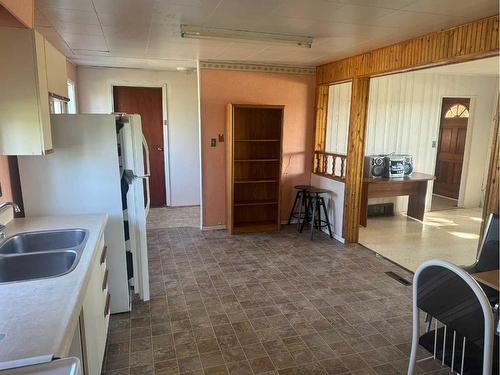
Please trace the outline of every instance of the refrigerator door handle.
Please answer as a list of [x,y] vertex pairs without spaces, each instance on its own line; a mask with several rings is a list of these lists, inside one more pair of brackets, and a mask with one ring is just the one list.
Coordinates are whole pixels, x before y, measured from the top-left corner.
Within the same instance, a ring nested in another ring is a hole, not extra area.
[[146,181],[146,198],[147,198],[145,210],[146,219],[149,213],[151,199],[150,194],[150,188],[149,184],[150,170],[149,149],[147,142],[143,134],[142,136],[142,145],[144,150],[146,161],[146,171],[145,175],[141,176],[140,177],[140,178],[144,178]]
[[142,137],[142,143],[145,155],[146,163],[146,172],[144,177],[149,177],[151,172],[150,169],[149,149],[147,142],[143,134]]

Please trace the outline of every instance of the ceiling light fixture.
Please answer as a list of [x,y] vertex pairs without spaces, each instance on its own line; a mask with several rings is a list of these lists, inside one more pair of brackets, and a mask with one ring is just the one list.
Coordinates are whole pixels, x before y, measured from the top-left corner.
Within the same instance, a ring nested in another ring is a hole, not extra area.
[[196,26],[181,24],[181,37],[185,38],[204,39],[223,39],[242,40],[260,42],[264,42],[290,45],[305,48],[311,48],[313,40],[313,37],[308,37],[283,34],[258,32],[245,30],[218,28]]

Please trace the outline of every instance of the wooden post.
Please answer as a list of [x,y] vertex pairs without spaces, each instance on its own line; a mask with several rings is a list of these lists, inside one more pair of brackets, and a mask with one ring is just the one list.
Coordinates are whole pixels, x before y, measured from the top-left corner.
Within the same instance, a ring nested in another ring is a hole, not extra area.
[[[499,214],[499,171],[500,167],[499,162],[499,149],[500,145],[499,134],[499,107],[497,103],[497,112],[495,120],[495,127],[493,136],[491,153],[490,158],[488,176],[485,195],[485,200],[483,210],[483,221],[481,226],[480,235],[481,239],[484,234],[485,226],[487,217],[491,213]],[[482,244],[480,240],[478,244]]]
[[369,77],[354,77],[352,81],[352,88],[350,114],[349,122],[347,155],[344,203],[343,226],[343,237],[348,242],[358,242],[361,196],[363,173],[366,126],[366,120],[368,109],[369,81]]
[[328,101],[329,85],[318,85],[316,92],[316,114],[315,135],[315,139],[314,150],[325,151],[326,132],[327,120],[328,105]]

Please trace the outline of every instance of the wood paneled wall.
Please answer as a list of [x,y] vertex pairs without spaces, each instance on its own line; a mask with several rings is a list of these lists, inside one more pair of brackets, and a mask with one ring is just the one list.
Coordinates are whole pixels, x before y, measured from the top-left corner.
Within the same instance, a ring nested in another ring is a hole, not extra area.
[[483,220],[491,213],[499,214],[499,175],[500,166],[499,163],[499,149],[500,145],[499,136],[499,117],[498,106],[497,111],[496,124],[493,139],[488,176],[488,182],[486,190],[485,202],[483,212]]
[[359,226],[360,218],[361,192],[363,173],[364,153],[366,129],[366,119],[368,111],[369,83],[369,78],[365,77],[352,79],[352,91],[348,137],[347,159],[346,170],[344,204],[343,237],[349,242],[358,242]]
[[499,15],[486,18],[451,28],[431,33],[415,38],[320,66],[317,70],[317,96],[315,150],[324,151],[326,134],[326,121],[328,97],[328,90],[324,86],[347,81],[353,81],[351,104],[351,117],[349,121],[349,132],[344,209],[343,236],[347,242],[358,242],[359,225],[360,189],[363,171],[364,146],[366,127],[366,117],[368,102],[369,77],[467,61],[499,54]]
[[351,79],[355,76],[373,76],[427,67],[459,62],[498,54],[499,44],[499,16],[494,16],[444,30],[427,34],[422,36],[368,52],[323,65],[317,68],[317,84],[330,84]]
[[328,109],[328,99],[329,85],[318,85],[316,91],[316,112],[315,141],[313,150],[316,151],[316,150],[325,151],[326,130]]

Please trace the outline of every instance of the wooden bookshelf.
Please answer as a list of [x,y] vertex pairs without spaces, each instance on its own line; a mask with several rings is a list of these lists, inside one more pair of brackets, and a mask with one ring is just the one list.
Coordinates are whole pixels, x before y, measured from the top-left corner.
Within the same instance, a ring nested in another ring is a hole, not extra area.
[[227,108],[226,141],[227,180],[226,199],[226,219],[228,230],[230,234],[280,230],[280,185],[282,158],[282,148],[283,106],[249,105],[229,104]]

